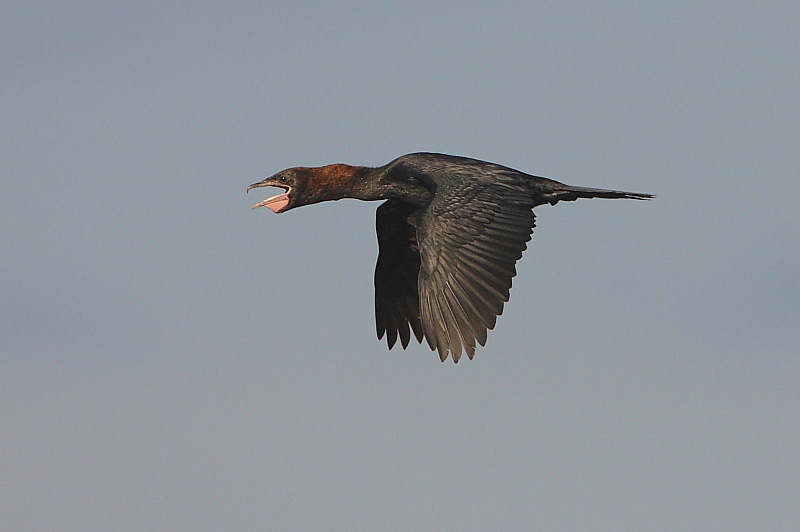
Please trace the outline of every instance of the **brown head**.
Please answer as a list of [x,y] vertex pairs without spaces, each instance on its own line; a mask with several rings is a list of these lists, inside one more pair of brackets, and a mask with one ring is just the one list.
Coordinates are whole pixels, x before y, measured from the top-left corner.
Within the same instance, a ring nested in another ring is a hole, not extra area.
[[266,206],[277,213],[282,213],[297,207],[330,200],[336,200],[348,197],[359,197],[358,192],[364,185],[369,169],[365,167],[342,164],[334,164],[320,167],[295,167],[284,170],[260,182],[250,185],[249,189],[264,187],[277,187],[283,189],[284,193],[278,194],[256,204],[253,208]]

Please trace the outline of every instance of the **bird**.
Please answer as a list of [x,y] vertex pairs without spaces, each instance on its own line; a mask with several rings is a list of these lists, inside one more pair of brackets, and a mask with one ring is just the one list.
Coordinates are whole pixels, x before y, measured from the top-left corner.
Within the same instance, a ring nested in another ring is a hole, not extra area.
[[346,198],[370,201],[383,200],[376,210],[376,228],[379,251],[374,275],[376,331],[380,341],[385,335],[389,350],[398,342],[406,349],[412,333],[418,342],[424,341],[445,362],[449,353],[456,364],[464,352],[472,360],[478,344],[485,347],[488,330],[492,330],[508,299],[517,263],[526,248],[535,226],[534,206],[587,198],[647,200],[656,197],[651,194],[572,186],[548,178],[536,176],[498,164],[461,156],[423,152],[403,155],[382,166],[372,167],[338,163],[317,167],[295,167],[286,169],[248,187],[247,191],[263,187],[277,187],[284,191],[253,205],[253,209],[267,207],[276,213],[284,213],[301,206]]

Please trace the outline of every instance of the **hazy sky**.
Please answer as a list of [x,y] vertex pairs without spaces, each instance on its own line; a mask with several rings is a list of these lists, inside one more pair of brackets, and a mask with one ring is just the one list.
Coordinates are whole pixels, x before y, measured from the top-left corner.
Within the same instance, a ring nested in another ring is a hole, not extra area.
[[[740,531],[800,529],[800,106],[800,8],[796,2],[701,3],[403,3],[401,7],[302,2],[189,4],[4,2],[0,15],[0,518],[7,531],[208,530],[455,530]],[[372,276],[376,254],[374,204],[347,200],[295,210],[285,215],[250,209],[267,191],[245,192],[246,186],[285,167],[340,162],[377,166],[413,150],[474,156],[573,184],[659,194],[653,202],[593,200],[539,207],[534,237],[518,268],[510,302],[475,360],[444,364],[424,345],[389,352],[374,333]]]

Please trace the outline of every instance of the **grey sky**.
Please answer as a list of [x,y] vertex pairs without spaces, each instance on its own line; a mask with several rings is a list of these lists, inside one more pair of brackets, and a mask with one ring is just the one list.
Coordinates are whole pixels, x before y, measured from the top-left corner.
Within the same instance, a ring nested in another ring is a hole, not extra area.
[[[5,2],[0,13],[0,506],[4,530],[797,530],[800,526],[800,211],[800,51],[797,4],[653,3],[470,5],[408,2],[397,8],[335,3],[134,5]],[[265,191],[245,195],[246,186],[284,167],[342,162],[379,166],[404,153],[423,150],[473,156],[573,184],[659,194],[654,202],[588,200],[537,209],[537,227],[498,325],[474,360],[443,364],[424,345],[388,352],[374,334],[372,276],[376,251],[373,204],[347,200],[296,210],[282,216],[249,209]]]

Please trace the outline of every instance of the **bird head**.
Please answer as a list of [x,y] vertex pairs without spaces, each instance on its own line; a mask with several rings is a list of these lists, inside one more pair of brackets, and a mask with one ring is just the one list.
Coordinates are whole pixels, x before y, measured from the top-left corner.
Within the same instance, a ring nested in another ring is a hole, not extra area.
[[299,168],[290,168],[277,173],[270,177],[249,186],[247,190],[249,192],[251,189],[264,187],[275,187],[283,189],[284,192],[270,197],[254,205],[253,209],[266,206],[276,213],[280,213],[285,212],[297,206],[303,205],[302,198],[305,179],[302,176]]
[[282,213],[297,207],[332,200],[336,200],[348,197],[361,197],[359,193],[364,184],[363,178],[368,175],[368,169],[364,167],[341,164],[333,164],[320,167],[296,167],[283,170],[264,180],[249,186],[248,191],[253,188],[268,187],[277,187],[283,189],[283,193],[276,195],[256,204],[253,208],[266,206],[277,213]]

